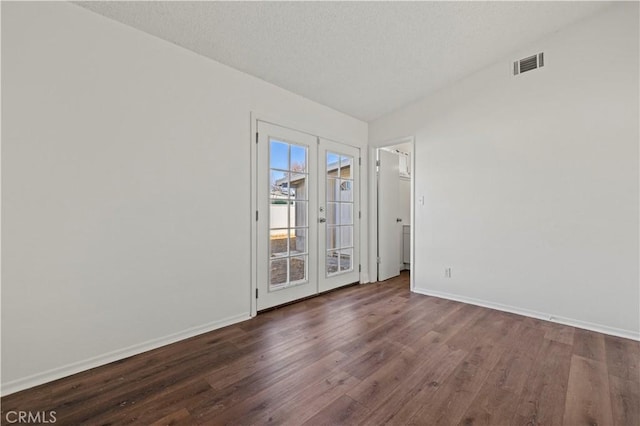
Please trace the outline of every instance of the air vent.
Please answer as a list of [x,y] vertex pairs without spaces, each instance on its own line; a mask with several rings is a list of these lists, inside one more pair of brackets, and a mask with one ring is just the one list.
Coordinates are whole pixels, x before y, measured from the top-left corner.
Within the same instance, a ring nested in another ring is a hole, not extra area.
[[513,74],[516,75],[539,68],[544,66],[544,53],[541,53],[513,62]]

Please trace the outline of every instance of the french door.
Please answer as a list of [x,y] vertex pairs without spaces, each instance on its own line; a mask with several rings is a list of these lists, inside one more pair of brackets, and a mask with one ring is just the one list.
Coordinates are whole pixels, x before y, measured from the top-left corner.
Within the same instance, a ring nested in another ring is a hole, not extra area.
[[320,214],[319,261],[319,291],[327,291],[351,283],[359,281],[359,233],[360,229],[359,188],[359,149],[326,140],[321,138],[318,148],[320,153],[319,182],[319,210]]
[[257,174],[257,302],[257,310],[273,307],[345,285],[359,280],[359,150],[298,131],[258,121]]

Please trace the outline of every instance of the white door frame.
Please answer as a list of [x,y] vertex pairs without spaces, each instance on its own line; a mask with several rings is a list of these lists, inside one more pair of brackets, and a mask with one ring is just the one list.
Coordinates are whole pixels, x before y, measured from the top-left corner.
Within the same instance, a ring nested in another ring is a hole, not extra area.
[[360,283],[369,283],[369,243],[363,230],[368,228],[367,222],[369,205],[366,198],[368,179],[368,169],[363,165],[371,163],[366,148],[348,141],[341,141],[341,138],[333,137],[322,129],[310,129],[306,126],[293,122],[289,119],[253,111],[250,111],[250,136],[249,140],[250,148],[250,207],[248,220],[250,224],[250,284],[249,288],[250,316],[254,318],[257,314],[256,292],[257,288],[257,223],[256,219],[258,178],[257,173],[257,137],[258,121],[264,122],[287,128],[360,149],[360,154],[362,158],[362,165],[360,175],[360,208],[362,212],[362,218],[359,222],[360,230],[360,260],[362,267],[360,274]]
[[405,143],[410,143],[412,147],[411,164],[411,176],[410,180],[411,192],[410,221],[411,230],[410,237],[410,248],[411,252],[410,259],[411,264],[410,283],[410,288],[412,292],[415,287],[415,273],[416,269],[415,258],[415,176],[416,172],[415,165],[416,150],[415,139],[413,136],[409,136],[391,140],[369,147],[369,177],[369,209],[370,213],[369,222],[369,254],[370,276],[372,281],[377,280],[377,247],[378,243],[377,224],[378,217],[377,206],[378,199],[377,194],[377,188],[376,151],[381,148],[392,146]]

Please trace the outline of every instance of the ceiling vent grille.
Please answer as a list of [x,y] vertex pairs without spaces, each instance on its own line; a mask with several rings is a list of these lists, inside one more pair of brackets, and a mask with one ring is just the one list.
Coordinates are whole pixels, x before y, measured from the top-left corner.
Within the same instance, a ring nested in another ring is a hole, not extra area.
[[513,74],[516,75],[539,68],[544,66],[544,53],[540,53],[535,55],[515,61],[513,64]]

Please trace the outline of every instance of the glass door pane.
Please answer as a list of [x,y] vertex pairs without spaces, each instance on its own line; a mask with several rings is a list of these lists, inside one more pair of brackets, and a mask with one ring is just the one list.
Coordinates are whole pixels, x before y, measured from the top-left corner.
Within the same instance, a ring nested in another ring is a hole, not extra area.
[[325,168],[326,192],[324,203],[327,207],[327,228],[325,248],[325,273],[327,277],[334,275],[353,271],[354,266],[352,258],[354,246],[353,236],[354,224],[353,218],[354,206],[353,188],[354,184],[354,157],[348,155],[327,151]]
[[307,196],[308,192],[309,172],[307,166],[308,146],[301,146],[281,140],[270,138],[269,143],[270,186],[269,193],[270,204],[269,209],[269,232],[270,274],[268,291],[273,291],[308,282],[308,263],[309,251],[306,238],[309,232],[308,207],[309,202]]

